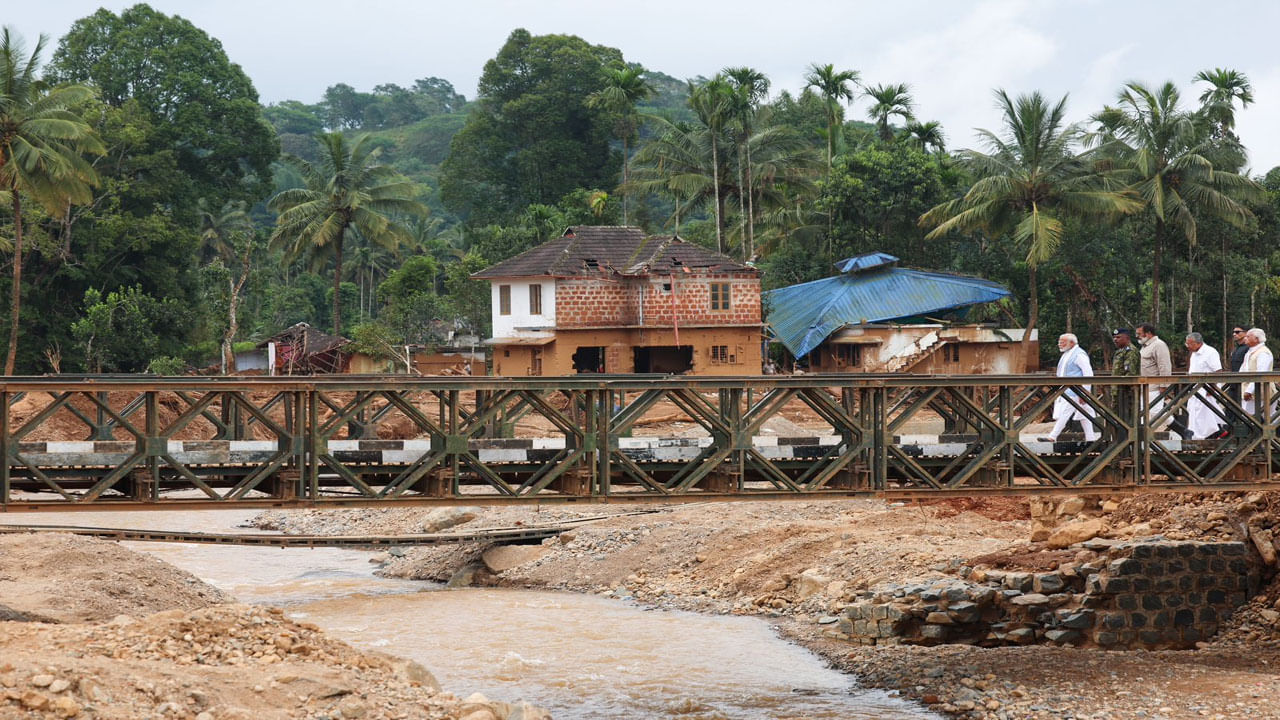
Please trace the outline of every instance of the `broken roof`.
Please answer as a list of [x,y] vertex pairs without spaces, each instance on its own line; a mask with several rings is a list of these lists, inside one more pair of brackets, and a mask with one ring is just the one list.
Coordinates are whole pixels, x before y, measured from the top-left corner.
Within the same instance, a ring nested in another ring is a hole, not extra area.
[[868,253],[835,263],[842,271],[840,275],[762,293],[768,312],[767,321],[778,338],[797,358],[805,355],[836,331],[846,326],[941,314],[1001,299],[1011,294],[1005,287],[991,281],[953,274],[896,268],[898,258],[884,253]]
[[257,348],[265,348],[269,343],[286,344],[298,347],[301,352],[308,355],[318,354],[328,352],[351,344],[351,340],[338,336],[330,335],[314,328],[307,323],[301,322],[257,344]]
[[536,277],[565,277],[595,275],[611,272],[622,275],[663,275],[695,269],[721,273],[756,273],[755,269],[716,252],[685,241],[676,236],[647,236],[640,228],[625,226],[575,226],[567,229],[564,235],[474,274],[473,278]]

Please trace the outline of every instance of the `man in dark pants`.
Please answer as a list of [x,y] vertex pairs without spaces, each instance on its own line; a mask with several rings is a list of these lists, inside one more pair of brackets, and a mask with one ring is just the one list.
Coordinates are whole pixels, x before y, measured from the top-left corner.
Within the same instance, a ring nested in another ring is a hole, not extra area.
[[[1246,329],[1239,325],[1234,325],[1232,331],[1232,336],[1235,346],[1230,355],[1229,366],[1231,372],[1236,373],[1240,371],[1250,347],[1245,342]],[[1226,383],[1227,394],[1237,403],[1242,403],[1240,383]],[[1224,435],[1229,433],[1229,429],[1224,431]],[[1233,422],[1228,425],[1234,425],[1237,423]]]

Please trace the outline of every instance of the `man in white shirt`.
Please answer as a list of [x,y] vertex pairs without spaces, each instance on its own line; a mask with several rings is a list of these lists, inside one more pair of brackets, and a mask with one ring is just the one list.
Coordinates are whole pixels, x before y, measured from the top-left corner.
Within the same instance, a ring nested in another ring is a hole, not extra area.
[[[1086,441],[1092,442],[1098,439],[1100,434],[1094,424],[1093,419],[1095,415],[1094,409],[1083,401],[1073,387],[1067,389],[1055,400],[1053,414],[1055,421],[1054,428],[1048,436],[1039,439],[1044,442],[1055,442],[1070,420],[1079,420],[1083,427]],[[1075,334],[1067,333],[1060,336],[1058,346],[1062,354],[1058,363],[1056,373],[1057,377],[1092,377],[1093,373],[1088,355],[1079,346]],[[1090,386],[1086,385],[1079,388],[1086,393],[1090,390]],[[1084,410],[1083,412],[1068,398],[1074,399]]]
[[[1241,367],[1241,373],[1259,373],[1272,371],[1274,364],[1274,356],[1265,344],[1266,338],[1265,332],[1259,328],[1252,328],[1245,334],[1245,342],[1250,348]],[[1260,390],[1253,382],[1247,382],[1242,385],[1243,408],[1252,415],[1257,409],[1257,396]]]
[[[1222,419],[1219,413],[1220,405],[1215,399],[1211,398],[1206,390],[1201,387],[1187,404],[1188,414],[1187,426],[1193,439],[1202,439],[1216,435],[1221,431]],[[1204,343],[1202,335],[1195,331],[1186,336],[1185,345],[1190,353],[1188,375],[1215,373],[1222,371],[1221,357],[1216,350]]]

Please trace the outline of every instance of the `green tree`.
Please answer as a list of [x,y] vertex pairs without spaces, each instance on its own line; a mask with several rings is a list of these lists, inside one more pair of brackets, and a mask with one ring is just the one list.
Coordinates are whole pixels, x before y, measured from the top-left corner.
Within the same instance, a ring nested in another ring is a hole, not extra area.
[[79,84],[52,88],[38,76],[41,53],[48,39],[42,35],[29,56],[21,41],[6,26],[0,33],[0,201],[9,204],[13,215],[12,278],[9,337],[4,369],[5,375],[14,374],[19,334],[24,246],[22,197],[29,197],[56,217],[65,214],[72,204],[87,204],[92,198],[91,186],[97,183],[96,174],[82,153],[100,153],[104,150],[88,123],[76,113],[76,107],[92,98],[92,90]]
[[441,168],[441,196],[448,209],[474,226],[507,221],[530,203],[552,204],[574,189],[612,186],[617,175],[616,157],[610,152],[611,120],[607,112],[587,106],[587,98],[606,87],[605,68],[626,66],[617,49],[591,45],[576,36],[558,35],[534,36],[524,29],[514,30],[496,56],[486,63],[478,87],[478,99],[462,130],[452,140],[449,154]]
[[1024,359],[1031,357],[1031,335],[1038,323],[1039,309],[1036,269],[1053,255],[1063,240],[1066,219],[1077,217],[1100,217],[1135,212],[1141,205],[1128,193],[1116,191],[1108,174],[1098,172],[1091,158],[1075,150],[1081,133],[1076,126],[1065,124],[1066,97],[1051,105],[1039,92],[1012,99],[1002,89],[995,92],[1003,117],[1004,135],[981,129],[978,134],[990,152],[964,150],[958,157],[975,179],[971,188],[961,197],[934,207],[919,218],[922,226],[933,229],[926,237],[934,240],[954,231],[980,231],[993,238],[1008,235],[1025,253],[1029,282],[1029,304],[1027,328],[1023,339]]
[[1119,94],[1117,106],[1109,106],[1093,117],[1101,129],[1090,137],[1114,162],[1120,173],[1154,220],[1151,307],[1152,323],[1160,323],[1161,264],[1171,227],[1183,235],[1189,245],[1196,245],[1198,215],[1216,218],[1240,227],[1246,226],[1254,216],[1242,200],[1261,197],[1260,187],[1247,177],[1215,167],[1212,159],[1218,147],[1211,136],[1211,121],[1206,114],[1181,108],[1179,90],[1169,81],[1154,90],[1136,82],[1127,84]]
[[200,203],[200,215],[202,248],[214,261],[222,263],[227,271],[227,326],[223,334],[221,355],[223,374],[236,371],[233,343],[240,329],[238,311],[243,288],[249,277],[255,236],[253,224],[243,202],[227,201],[218,212],[209,210],[206,203]]
[[[755,215],[753,203],[753,188],[751,150],[751,139],[759,104],[767,97],[770,83],[764,74],[749,67],[730,67],[723,71],[733,91],[731,112],[734,128],[734,137],[738,153],[739,184],[745,191],[739,195],[744,241],[743,260],[750,260],[755,252]],[[745,197],[745,206],[741,204]]]
[[941,153],[945,151],[945,138],[940,122],[932,121],[922,123],[914,120],[908,122],[906,128],[907,139],[918,148],[927,152]]
[[407,228],[395,219],[396,215],[411,216],[427,214],[427,208],[417,201],[418,186],[379,162],[379,151],[371,146],[368,136],[362,136],[350,145],[341,133],[323,133],[316,137],[322,147],[321,160],[316,165],[293,157],[287,158],[304,180],[305,186],[282,191],[271,198],[267,206],[279,215],[271,240],[273,247],[284,249],[287,257],[318,260],[330,254],[334,261],[332,320],[335,334],[341,332],[341,290],[344,244],[348,232],[353,230],[368,243],[391,247],[409,240],[411,235]]
[[1238,101],[1241,109],[1247,108],[1254,100],[1252,85],[1245,74],[1231,69],[1216,68],[1212,70],[1203,70],[1197,73],[1192,81],[1209,83],[1210,86],[1203,91],[1199,99],[1207,115],[1222,134],[1233,132],[1235,124],[1235,105]]
[[[630,154],[628,150],[630,140],[635,136],[641,119],[635,105],[650,96],[654,91],[645,80],[643,68],[631,66],[620,68],[610,68],[605,71],[606,86],[587,97],[588,107],[604,110],[614,117],[615,134],[619,137],[622,143],[622,187],[629,184],[628,170]],[[627,197],[623,194],[623,225],[629,224]]]
[[813,63],[805,76],[806,88],[815,88],[824,101],[827,119],[827,162],[828,172],[832,169],[837,129],[843,119],[843,111],[842,102],[851,102],[854,98],[854,91],[850,84],[857,85],[860,80],[859,72],[852,70],[837,71],[833,64],[820,65]]
[[717,252],[727,253],[725,234],[725,198],[722,192],[721,163],[721,148],[724,129],[731,116],[733,104],[733,90],[723,76],[719,75],[708,81],[690,87],[690,105],[699,121],[705,127],[711,152],[711,174],[714,204]]
[[867,114],[875,123],[880,140],[887,143],[893,140],[894,133],[889,120],[896,115],[907,124],[915,119],[913,112],[914,102],[910,95],[909,85],[901,84],[882,84],[869,87],[865,91],[867,96],[874,101]]
[[105,8],[76,22],[60,42],[51,64],[51,74],[57,81],[89,83],[98,88],[104,101],[117,108],[132,99],[153,116],[154,123],[149,148],[174,153],[183,185],[170,190],[178,204],[175,209],[188,221],[194,223],[195,203],[203,196],[218,206],[227,199],[257,201],[271,189],[271,165],[280,153],[274,130],[263,118],[256,91],[242,69],[228,59],[220,43],[181,17],[165,15],[142,3],[115,14]]
[[163,330],[166,325],[184,323],[187,315],[177,301],[156,299],[135,286],[104,294],[93,288],[85,292],[83,315],[71,325],[72,334],[83,347],[85,369],[89,372],[142,372],[154,358],[178,356],[180,350]]

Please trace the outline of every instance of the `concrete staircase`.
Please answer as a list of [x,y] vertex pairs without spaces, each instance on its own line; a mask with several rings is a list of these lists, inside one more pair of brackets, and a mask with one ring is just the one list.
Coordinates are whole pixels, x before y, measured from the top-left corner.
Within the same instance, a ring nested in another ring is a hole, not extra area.
[[923,360],[937,352],[941,348],[947,344],[947,340],[940,338],[937,332],[931,332],[908,346],[901,352],[886,363],[883,372],[906,372]]

